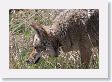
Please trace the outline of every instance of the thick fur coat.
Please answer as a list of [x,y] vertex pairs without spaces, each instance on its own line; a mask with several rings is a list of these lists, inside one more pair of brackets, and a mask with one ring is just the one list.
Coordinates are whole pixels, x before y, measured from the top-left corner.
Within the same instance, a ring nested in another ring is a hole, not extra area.
[[[65,53],[71,51],[75,50],[79,50],[81,55],[81,63],[86,64],[88,65],[92,52],[91,52],[93,47],[98,47],[99,45],[99,11],[97,9],[93,10],[93,12],[89,14],[87,9],[74,9],[72,10],[65,10],[65,11],[60,13],[54,20],[52,25],[50,26],[42,26],[38,24],[34,23],[31,24],[32,27],[36,30],[37,34],[35,35],[33,45],[35,49],[35,52],[29,56],[28,62],[30,62],[34,63],[41,57],[42,53],[51,55],[56,56],[60,55],[59,54],[59,48],[61,48]],[[34,60],[36,61],[31,61]]]

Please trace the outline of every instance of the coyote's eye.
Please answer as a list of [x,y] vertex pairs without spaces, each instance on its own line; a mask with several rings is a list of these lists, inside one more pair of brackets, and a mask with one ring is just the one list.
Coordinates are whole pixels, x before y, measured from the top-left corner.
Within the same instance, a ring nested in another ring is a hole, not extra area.
[[43,46],[46,46],[46,43],[44,41]]
[[46,48],[46,43],[42,43],[41,46],[42,44],[42,49],[45,50]]

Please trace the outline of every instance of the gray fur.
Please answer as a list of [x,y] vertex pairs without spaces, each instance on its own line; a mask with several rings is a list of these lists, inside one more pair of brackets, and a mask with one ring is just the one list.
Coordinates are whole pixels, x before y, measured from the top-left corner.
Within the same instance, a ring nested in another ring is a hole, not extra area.
[[[97,22],[96,19],[99,18],[99,13],[97,9],[91,14],[88,14],[88,10],[84,9],[68,9],[70,10],[65,10],[65,11],[60,13],[54,20],[52,26],[40,26],[36,24],[32,25],[37,32],[36,36],[37,34],[38,36],[39,32],[41,33],[39,37],[36,38],[41,41],[39,42],[41,43],[37,42],[36,41],[34,37],[34,43],[32,44],[38,43],[42,47],[38,48],[40,47],[36,45],[33,46],[36,47],[38,53],[38,49],[40,49],[40,50],[38,54],[34,54],[36,55],[41,54],[40,52],[44,52],[44,53],[56,56],[60,55],[59,54],[59,48],[61,48],[65,53],[71,51],[76,50],[80,50],[82,63],[88,63],[90,59],[91,53],[91,49],[95,46],[91,45],[94,43],[98,48],[99,35],[99,19]],[[95,27],[96,31],[94,32],[93,30]],[[44,42],[46,45],[42,45]],[[44,46],[45,50],[43,50],[43,46]],[[43,39],[40,38],[43,37]],[[95,37],[96,35],[96,39]],[[96,13],[98,14],[95,14]]]

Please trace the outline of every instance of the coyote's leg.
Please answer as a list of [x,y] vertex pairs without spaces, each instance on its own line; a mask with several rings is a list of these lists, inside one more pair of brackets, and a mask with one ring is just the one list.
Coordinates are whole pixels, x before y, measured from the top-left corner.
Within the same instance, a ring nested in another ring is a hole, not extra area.
[[90,50],[91,49],[86,48],[84,44],[81,42],[79,44],[80,55],[81,57],[81,67],[84,68],[88,68],[90,62],[91,54],[92,54]]
[[90,59],[92,54],[91,47],[91,43],[89,38],[87,34],[86,33],[82,33],[81,39],[80,39],[79,43],[79,47],[81,59],[81,68],[85,68],[85,69],[89,68]]

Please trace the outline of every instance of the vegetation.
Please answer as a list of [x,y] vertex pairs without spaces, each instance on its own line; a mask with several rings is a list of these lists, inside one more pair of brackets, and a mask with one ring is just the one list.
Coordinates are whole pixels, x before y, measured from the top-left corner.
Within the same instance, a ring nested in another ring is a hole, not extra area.
[[[64,10],[57,10],[37,9],[38,10],[32,9],[16,9],[12,9],[10,10],[9,11],[9,34],[10,32],[9,38],[10,42],[9,40],[9,68],[12,69],[61,69],[78,69],[82,66],[81,63],[80,56],[80,52],[78,51],[72,51],[67,53],[61,52],[61,55],[58,57],[53,57],[43,56],[37,64],[28,64],[27,65],[26,60],[31,52],[33,47],[32,45],[33,41],[33,37],[35,33],[35,31],[29,26],[30,22],[35,21],[43,25],[50,25],[52,24],[52,20],[61,12]],[[99,61],[98,54],[99,56],[98,52],[97,54],[92,56],[91,58],[90,65],[89,67],[93,69],[98,69],[99,67]]]

